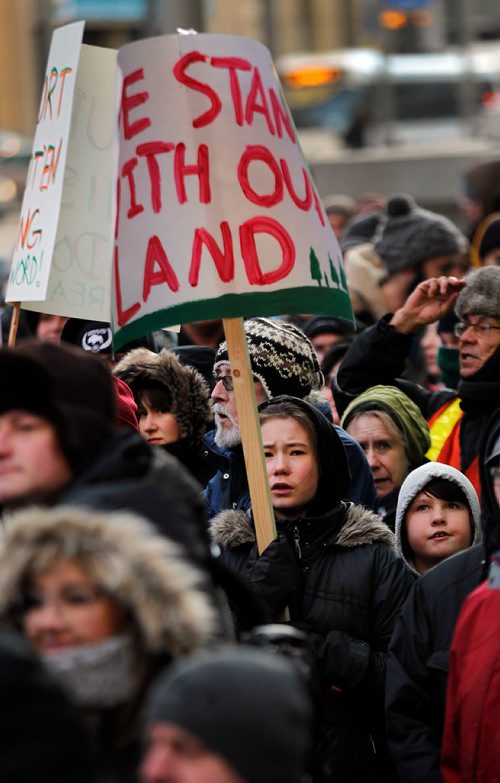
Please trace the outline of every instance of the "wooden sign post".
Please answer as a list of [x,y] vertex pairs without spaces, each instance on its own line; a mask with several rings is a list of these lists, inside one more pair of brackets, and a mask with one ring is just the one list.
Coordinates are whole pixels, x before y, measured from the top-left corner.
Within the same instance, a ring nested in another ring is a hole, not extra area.
[[260,554],[276,536],[276,529],[263,450],[258,413],[243,322],[241,317],[223,320],[234,390],[248,483],[252,505],[252,511],[259,552]]

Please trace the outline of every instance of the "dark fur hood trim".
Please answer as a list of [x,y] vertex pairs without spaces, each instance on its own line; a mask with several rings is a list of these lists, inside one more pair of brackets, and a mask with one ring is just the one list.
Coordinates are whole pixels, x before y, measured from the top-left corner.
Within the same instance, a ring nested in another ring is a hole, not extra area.
[[[392,532],[378,515],[360,505],[350,504],[346,520],[339,533],[337,539],[330,542],[338,546],[348,548],[369,544],[382,543],[395,549],[395,540]],[[255,532],[249,516],[243,511],[225,510],[214,517],[209,529],[212,542],[224,548],[234,548],[245,543],[255,542]]]
[[171,413],[174,415],[179,426],[182,438],[201,439],[212,421],[209,387],[201,374],[192,367],[182,365],[173,353],[164,348],[158,355],[145,348],[137,348],[127,353],[114,369],[113,374],[127,383],[135,395],[150,382],[163,385],[167,389],[172,401]]

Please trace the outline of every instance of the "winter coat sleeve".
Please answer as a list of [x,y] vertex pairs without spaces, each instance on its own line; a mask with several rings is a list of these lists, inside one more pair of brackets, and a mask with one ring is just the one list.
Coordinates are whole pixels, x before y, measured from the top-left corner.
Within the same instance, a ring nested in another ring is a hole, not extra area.
[[283,533],[278,533],[278,537],[270,543],[263,553],[259,555],[257,545],[246,543],[230,549],[224,549],[223,558],[227,565],[241,576],[249,586],[251,591],[260,603],[266,607],[273,622],[281,619],[281,615],[300,588],[302,578],[299,565],[289,544]]
[[412,344],[413,336],[399,333],[389,322],[393,315],[388,314],[360,334],[346,353],[336,377],[334,395],[338,412],[342,415],[350,402],[366,389],[379,384],[396,386],[411,398],[420,409],[424,417],[428,418],[451,397],[457,396],[448,391],[440,392],[432,392],[419,385],[402,378],[405,368],[405,362]]
[[389,747],[401,779],[408,783],[441,783],[442,779],[439,771],[440,751],[440,740],[434,728],[436,707],[434,684],[428,663],[433,651],[431,630],[425,609],[425,603],[420,584],[417,579],[398,619],[390,645],[387,670],[386,701],[387,728]]
[[398,614],[405,600],[413,580],[407,567],[387,546],[377,545],[375,549],[373,574],[372,623],[372,635],[369,641],[355,638],[343,631],[331,630],[317,648],[319,668],[323,679],[332,687],[340,689],[361,687],[368,698],[379,703],[383,700],[386,668],[387,650]]

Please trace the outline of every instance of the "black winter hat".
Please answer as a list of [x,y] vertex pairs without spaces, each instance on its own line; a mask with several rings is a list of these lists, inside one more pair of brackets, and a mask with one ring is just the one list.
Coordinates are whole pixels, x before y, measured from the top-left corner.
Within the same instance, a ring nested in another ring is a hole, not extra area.
[[490,222],[483,235],[480,248],[480,256],[482,258],[491,251],[500,248],[500,216]]
[[70,347],[31,339],[14,348],[0,349],[0,413],[15,409],[23,409],[48,419],[56,428],[60,444],[74,473],[78,475],[89,467],[100,453],[113,432],[115,425],[115,394],[112,376],[104,364],[97,358]]
[[[61,335],[62,342],[77,346],[88,352],[95,353],[113,354],[113,336],[110,322],[94,321],[76,318],[71,318],[66,322]],[[128,343],[120,348],[120,354],[124,354],[135,348],[144,347],[156,352],[157,348],[153,335],[149,334]]]
[[339,318],[326,316],[315,316],[307,321],[303,328],[305,335],[310,339],[320,334],[336,334],[340,336],[351,335],[355,334],[355,328],[351,322]]
[[389,199],[386,206],[386,214],[374,246],[375,251],[387,266],[389,274],[392,275],[409,268],[417,269],[425,261],[441,256],[466,252],[467,240],[453,223],[442,215],[419,208],[411,196],[405,195],[396,195]]
[[278,655],[242,646],[223,646],[213,651],[182,659],[172,665],[153,687],[146,713],[147,723],[163,722],[175,724],[201,740],[210,750],[224,759],[238,772],[246,783],[299,783],[304,773],[311,742],[312,709],[305,684],[292,662]]
[[377,211],[372,213],[365,214],[352,220],[341,235],[340,240],[340,246],[343,253],[350,248],[369,242],[372,242],[382,219],[381,213]]

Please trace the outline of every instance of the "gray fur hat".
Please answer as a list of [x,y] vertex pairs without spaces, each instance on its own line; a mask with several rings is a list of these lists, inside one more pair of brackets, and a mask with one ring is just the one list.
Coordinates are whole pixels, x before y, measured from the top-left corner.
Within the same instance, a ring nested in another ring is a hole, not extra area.
[[382,223],[374,243],[375,252],[379,255],[387,266],[390,275],[409,268],[417,269],[423,262],[437,257],[465,252],[467,248],[467,239],[450,220],[443,216],[420,208],[411,196],[401,194],[392,197],[387,201],[385,218]]
[[113,370],[114,375],[127,383],[134,395],[152,385],[158,385],[164,388],[169,406],[169,412],[173,414],[179,427],[182,438],[191,438],[201,440],[212,420],[210,401],[210,390],[203,376],[192,367],[183,365],[172,352],[164,349],[158,354],[144,348],[136,348],[126,354]]
[[179,545],[157,533],[149,522],[129,512],[104,513],[81,508],[60,506],[52,509],[29,508],[9,516],[0,546],[0,619],[16,625],[19,609],[19,600],[30,578],[63,560],[74,560],[96,584],[128,610],[144,651],[153,654],[157,653],[168,654],[173,658],[210,644],[215,634],[215,614],[201,586],[202,575],[185,557]]
[[488,266],[473,271],[466,276],[467,285],[461,292],[455,305],[455,312],[462,321],[467,315],[479,315],[500,318],[500,267]]
[[454,467],[438,462],[429,462],[411,471],[401,486],[398,498],[395,527],[396,545],[398,553],[405,561],[414,574],[418,574],[410,558],[410,553],[403,531],[404,519],[407,511],[413,500],[424,487],[434,479],[445,480],[455,483],[464,493],[469,505],[473,523],[473,538],[471,546],[480,542],[481,538],[480,516],[481,512],[477,494],[472,484],[466,476]]

